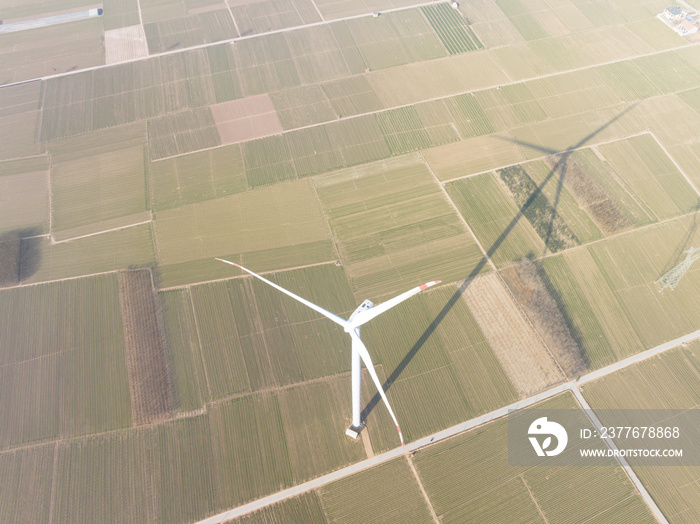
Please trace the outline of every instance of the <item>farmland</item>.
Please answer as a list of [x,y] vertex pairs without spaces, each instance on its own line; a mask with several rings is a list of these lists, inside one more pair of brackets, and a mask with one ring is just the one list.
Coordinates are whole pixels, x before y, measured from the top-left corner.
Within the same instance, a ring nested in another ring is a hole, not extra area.
[[[474,268],[481,257],[478,248],[462,227],[454,211],[439,192],[424,164],[420,163],[417,157],[409,157],[399,162],[377,164],[350,170],[343,170],[316,178],[315,184],[325,212],[329,216],[330,226],[340,245],[340,254],[356,294],[380,296],[399,292],[417,282],[438,278],[447,281],[454,281]],[[435,265],[439,259],[441,268],[437,274]],[[395,183],[400,180],[401,186]]]
[[[654,18],[666,5],[656,0],[615,2],[511,0],[424,4],[413,0],[107,0],[101,5],[65,0],[61,13],[101,7],[100,17],[8,33],[9,24],[59,14],[49,0],[7,3],[0,32],[0,243],[0,521],[193,522],[372,458],[400,445],[393,422],[366,370],[362,369],[361,417],[366,426],[356,441],[343,435],[351,420],[349,337],[340,326],[214,257],[229,259],[345,318],[366,298],[376,305],[427,281],[443,281],[361,327],[364,340],[411,452],[242,517],[242,521],[506,521],[516,515],[535,521],[595,520],[644,522],[650,518],[639,494],[615,462],[598,470],[506,467],[506,425],[503,419],[418,449],[435,434],[697,329],[699,270],[693,264],[675,289],[659,292],[658,278],[683,261],[687,248],[700,246],[697,224],[700,150],[700,50]],[[621,404],[695,406],[696,344],[589,385],[585,393],[595,407]],[[651,494],[672,520],[696,520],[694,471],[639,470]],[[547,405],[577,408],[569,393],[550,400]]]
[[[507,446],[507,420],[500,420],[418,451],[414,458],[416,469],[436,513],[443,522],[487,521],[501,521],[515,511],[524,520],[538,521],[542,519],[556,520],[575,515],[577,519],[598,516],[618,521],[627,518],[637,521],[651,521],[643,502],[621,468],[611,459],[610,465],[594,467],[525,468],[508,465]],[[546,401],[536,407],[549,408],[576,408],[577,404],[569,393]],[[565,495],[573,485],[580,496],[572,497]],[[610,514],[605,511],[612,507],[616,508]],[[624,500],[627,504],[615,504]]]
[[[695,342],[685,347],[676,348],[661,356],[645,361],[634,366],[585,385],[584,393],[591,406],[596,409],[687,409],[694,408],[698,401],[697,395],[698,381],[696,372],[699,363],[696,355],[699,345]],[[675,522],[693,522],[700,514],[700,508],[697,503],[697,468],[686,466],[635,466],[635,471],[668,519]],[[671,486],[679,486],[678,490]]]
[[[130,425],[129,396],[119,304],[117,278],[113,275],[32,286],[22,290],[16,289],[2,290],[2,364],[0,368],[4,394],[0,409],[4,420],[8,420],[0,435],[0,446],[5,448],[22,443],[104,431]],[[41,330],[32,330],[34,322],[46,326]]]

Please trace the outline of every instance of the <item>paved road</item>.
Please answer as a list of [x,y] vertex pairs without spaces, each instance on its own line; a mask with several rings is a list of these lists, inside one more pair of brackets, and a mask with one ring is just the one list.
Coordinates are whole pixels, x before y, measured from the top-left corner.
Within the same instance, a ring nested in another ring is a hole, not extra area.
[[[229,519],[249,513],[266,506],[314,489],[364,470],[425,446],[456,435],[507,415],[509,411],[523,409],[566,391],[572,391],[585,408],[589,406],[578,389],[581,385],[610,374],[662,353],[687,342],[700,338],[700,330],[693,332],[585,375],[574,381],[570,381],[509,405],[456,425],[408,444],[403,448],[397,448],[296,486],[286,489],[247,504],[234,508],[200,521],[198,524],[217,524]],[[652,512],[660,522],[665,523],[665,518],[626,461],[623,466]]]

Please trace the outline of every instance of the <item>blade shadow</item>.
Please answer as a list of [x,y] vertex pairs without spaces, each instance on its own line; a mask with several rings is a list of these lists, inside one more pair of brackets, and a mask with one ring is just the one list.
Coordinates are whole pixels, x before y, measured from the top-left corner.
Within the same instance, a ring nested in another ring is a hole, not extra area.
[[[572,152],[581,147],[618,120],[638,104],[634,103],[604,124],[584,137],[574,145],[562,152],[558,152],[542,146],[504,137],[498,138],[539,150],[549,155],[560,154],[561,156],[559,161],[521,207],[515,216],[486,252],[464,281],[459,286],[455,292],[386,380],[382,386],[386,393],[398,379],[405,369],[464,293],[473,279],[483,270],[492,256],[499,248],[521,219],[537,197],[543,192],[545,186],[555,175],[560,164],[565,162],[568,157]],[[377,392],[362,411],[360,419],[364,422],[381,399],[381,395]],[[554,204],[558,205],[559,199],[563,185],[563,177],[560,177]],[[556,208],[554,206],[554,212],[548,229],[547,240],[551,234]],[[545,242],[545,252],[547,248],[547,242]]]

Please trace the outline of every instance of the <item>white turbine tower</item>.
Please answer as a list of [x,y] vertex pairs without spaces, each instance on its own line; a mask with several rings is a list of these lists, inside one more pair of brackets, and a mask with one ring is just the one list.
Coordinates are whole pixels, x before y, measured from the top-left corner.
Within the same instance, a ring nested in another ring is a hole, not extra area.
[[352,314],[348,321],[306,300],[274,283],[239,265],[229,261],[217,258],[216,260],[232,265],[250,274],[323,315],[343,327],[344,331],[350,335],[352,342],[352,359],[351,364],[352,386],[352,406],[353,414],[352,425],[345,433],[355,439],[363,428],[361,420],[360,401],[361,373],[361,360],[363,361],[377,388],[396,426],[402,445],[404,445],[402,434],[397,420],[390,405],[374,368],[368,352],[360,337],[360,326],[393,307],[423,290],[441,282],[437,281],[430,282],[414,288],[394,298],[375,307],[369,300],[365,300]]

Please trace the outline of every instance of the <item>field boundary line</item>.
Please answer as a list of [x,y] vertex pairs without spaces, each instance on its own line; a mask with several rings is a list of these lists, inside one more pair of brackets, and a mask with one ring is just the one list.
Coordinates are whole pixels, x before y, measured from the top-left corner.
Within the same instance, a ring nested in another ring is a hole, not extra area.
[[365,470],[398,457],[404,453],[414,451],[501,418],[514,411],[526,408],[570,390],[575,395],[575,390],[581,385],[587,383],[663,353],[669,350],[700,338],[700,329],[692,332],[589,373],[577,379],[553,387],[490,412],[481,415],[407,444],[404,448],[395,448],[391,450],[300,484],[201,520],[197,524],[219,524],[229,519],[247,514],[272,504],[321,487],[327,484]]
[[479,248],[487,262],[494,271],[499,271],[476,236],[464,217],[449,196],[445,187],[445,183],[441,182],[425,159],[421,150],[419,153],[421,160],[426,167],[441,191],[444,197],[457,215],[460,220]]
[[656,136],[654,132],[650,130],[648,132],[651,136],[661,148],[668,157],[673,163],[674,165],[684,177],[686,180],[693,188],[698,196],[700,196],[700,191],[693,181],[692,181],[666,148]]
[[325,17],[323,15],[319,9],[315,1],[316,0],[311,0],[311,1],[314,6],[314,7],[322,21],[326,21]]
[[231,17],[234,24],[234,26],[238,35],[241,36],[241,33],[236,21],[236,20],[232,12],[232,10],[228,0],[225,0],[226,5]]
[[409,453],[406,453],[404,456],[411,470],[421,492],[424,498],[428,508],[431,514],[434,524],[440,524],[440,521],[426,492],[422,482],[419,476]]
[[318,192],[315,179],[311,176],[309,181],[312,188],[315,196],[322,216],[331,240],[333,244],[333,249],[337,256],[337,262],[340,262],[342,268],[345,269],[342,265],[342,259],[340,254],[339,243],[338,239],[337,239],[333,229],[330,224],[330,220],[324,208],[323,203]]
[[153,217],[149,220],[143,221],[123,226],[120,226],[97,232],[78,236],[58,241],[54,241],[52,235],[50,236],[52,245],[60,244],[65,243],[84,238],[105,234],[110,232],[117,231],[134,227],[141,225],[153,223]]
[[[652,498],[627,461],[626,458],[618,454],[616,457],[619,464],[635,487],[657,521],[664,524],[668,524],[667,520]],[[573,387],[572,391],[578,402],[590,420],[600,432],[602,424],[591,408],[578,387]],[[609,448],[613,450],[618,449],[614,442],[611,438],[607,437],[604,440]]]
[[48,520],[49,523],[53,522],[53,516],[55,504],[56,491],[57,479],[57,475],[58,453],[59,441],[56,441],[54,445],[54,451],[52,472],[51,489]]
[[545,515],[541,509],[539,504],[531,491],[529,486],[526,481],[523,473],[517,476],[519,477],[527,490],[532,501],[535,505],[539,514],[543,520],[545,524],[549,524],[549,523]]
[[[194,306],[192,294],[188,288],[186,291],[189,298],[190,308],[192,315],[198,342],[199,356],[204,374],[205,378],[205,382],[207,387],[207,394],[209,401],[212,397],[210,383],[204,359],[202,352],[202,345],[199,327],[195,308]],[[205,407],[207,404],[207,399],[205,399]]]

